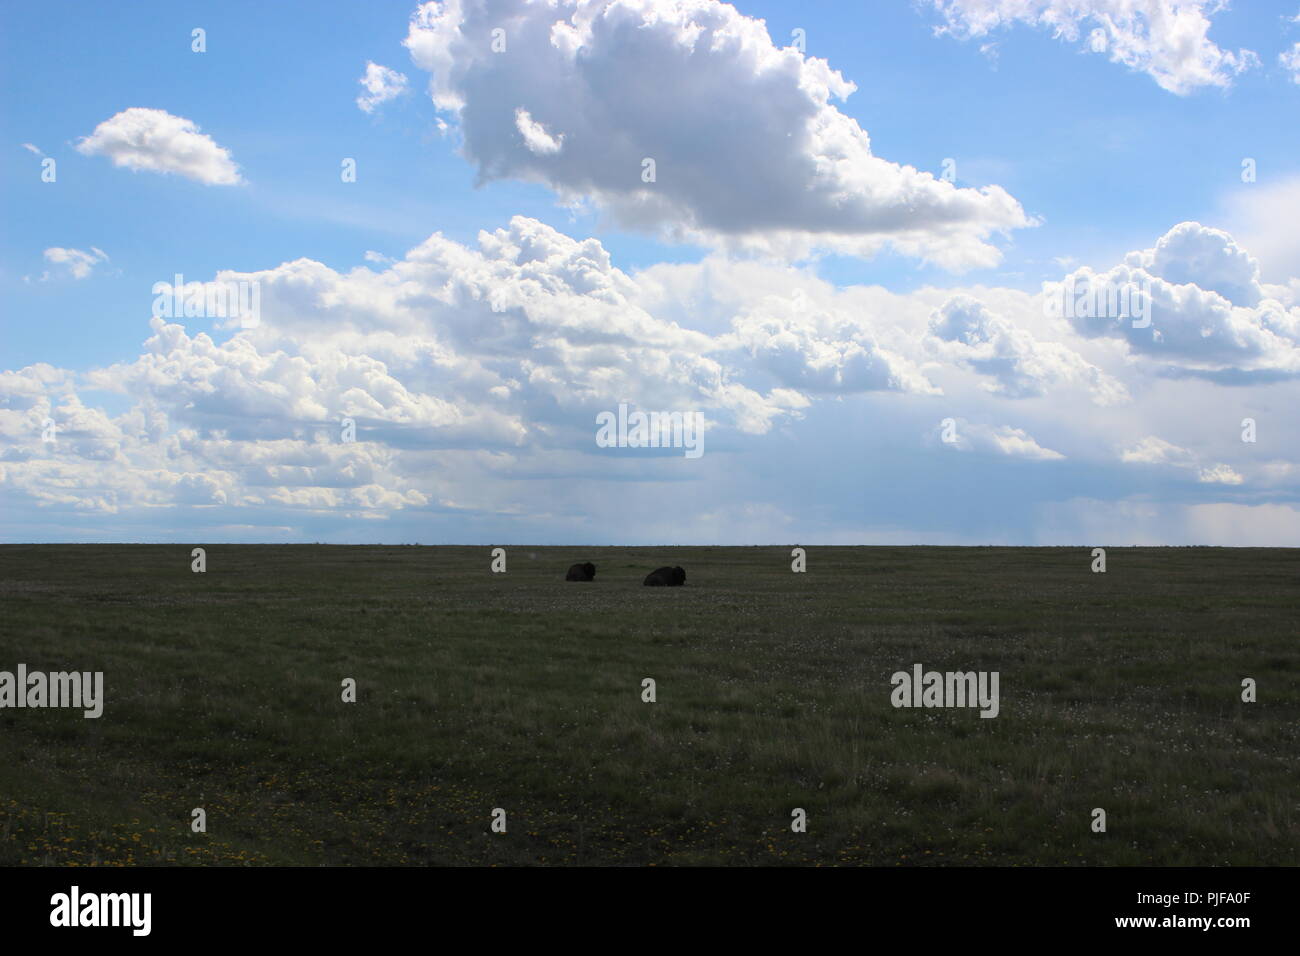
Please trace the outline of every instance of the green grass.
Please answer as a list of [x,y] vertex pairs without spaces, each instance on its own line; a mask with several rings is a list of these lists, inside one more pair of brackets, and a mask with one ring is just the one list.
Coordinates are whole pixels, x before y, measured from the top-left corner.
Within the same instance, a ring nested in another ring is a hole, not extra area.
[[[1300,709],[1295,632],[1300,613],[1300,551],[1257,549],[1109,549],[1107,574],[1091,574],[1089,548],[809,548],[807,574],[791,574],[789,548],[508,548],[508,573],[491,574],[489,548],[208,546],[206,575],[190,572],[189,546],[38,546],[0,545],[0,670],[104,670],[107,702],[99,721],[65,710],[0,710],[0,864],[605,864],[1140,865],[1295,864],[1300,840]],[[1000,671],[1001,716],[982,720],[974,709],[893,709],[889,676],[918,662],[935,669]],[[687,568],[686,588],[642,588],[644,573],[666,563]],[[565,583],[567,565],[590,558],[599,568],[594,584]],[[189,832],[193,807],[206,808],[208,833]],[[808,810],[808,833],[790,832],[792,808]],[[1240,702],[1240,681],[1258,680],[1259,702]],[[1107,809],[1108,833],[1090,832],[1092,808]],[[494,807],[507,810],[507,833],[488,832]],[[343,678],[357,679],[358,703],[340,701]],[[641,702],[642,678],[657,680],[657,703]]]

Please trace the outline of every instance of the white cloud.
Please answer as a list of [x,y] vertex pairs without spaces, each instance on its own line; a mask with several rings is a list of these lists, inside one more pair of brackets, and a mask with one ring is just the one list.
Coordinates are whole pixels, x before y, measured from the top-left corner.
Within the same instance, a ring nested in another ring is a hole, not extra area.
[[1198,480],[1203,483],[1213,483],[1231,485],[1238,485],[1244,483],[1244,478],[1228,465],[1222,463],[1218,463],[1209,467],[1198,469]]
[[[971,451],[989,453],[1038,461],[1061,460],[1066,457],[1059,452],[1042,446],[1024,430],[1006,425],[998,426],[970,422],[960,417],[955,419],[955,440],[943,444],[960,451]],[[934,427],[932,435],[942,439],[943,425]]]
[[1296,42],[1290,50],[1279,53],[1279,61],[1283,67],[1290,73],[1290,77],[1293,83],[1300,84],[1300,42]]
[[1152,275],[1176,284],[1194,284],[1202,289],[1217,292],[1235,306],[1257,307],[1264,295],[1260,282],[1260,270],[1257,261],[1226,232],[1191,222],[1185,222],[1177,225],[1160,238],[1152,249],[1130,253],[1125,260],[1126,264],[1142,268]]
[[1118,405],[1129,400],[1128,392],[1120,382],[1086,360],[1068,345],[1036,339],[1034,335],[993,312],[980,301],[968,295],[956,295],[932,313],[929,328],[937,352],[991,379],[982,386],[992,392],[1014,398],[1042,397],[1053,386],[1063,383],[1077,383],[1087,388],[1097,405]]
[[[982,532],[941,511],[963,488],[980,487],[989,508],[1024,517],[1021,496],[1061,495],[1058,488],[1169,489],[1189,501],[1213,502],[1226,495],[1287,501],[1300,491],[1300,441],[1286,424],[1300,381],[1226,390],[1210,381],[1152,375],[1152,357],[1119,336],[1085,337],[1070,323],[1045,316],[1040,295],[989,287],[894,292],[875,286],[837,286],[807,267],[717,256],[630,273],[617,269],[599,240],[567,236],[535,220],[520,217],[466,245],[436,234],[395,259],[372,255],[347,272],[304,258],[253,273],[218,272],[218,280],[260,283],[261,323],[218,339],[207,320],[154,320],[141,355],[79,376],[44,365],[0,374],[0,503],[11,513],[140,515],[178,506],[212,515],[212,526],[354,527],[400,514],[402,522],[458,520],[457,529],[543,527],[654,538],[670,501],[694,501],[684,514],[716,538],[777,532],[784,521],[804,535],[809,514],[825,512],[825,535],[978,541]],[[698,410],[709,420],[708,453],[698,462],[600,454],[594,443],[595,415],[625,402],[647,410]],[[1205,264],[1204,282],[1250,296],[1254,276],[1229,236],[1175,230],[1124,268],[1175,275],[1189,257]],[[876,518],[847,514],[843,496],[822,493],[842,480],[860,486]],[[119,415],[83,403],[82,389],[116,391]],[[956,458],[938,440],[935,422],[958,415]],[[1259,421],[1259,445],[1241,443],[1239,423],[1247,414]],[[913,506],[908,484],[924,475],[932,505]],[[1161,278],[1235,309],[1222,294]],[[1110,389],[1134,395],[1120,406],[1099,401]],[[40,440],[47,418],[60,426],[56,444]],[[356,442],[341,441],[341,418],[356,422]],[[1013,541],[1023,532],[1011,522],[990,532]],[[790,498],[791,487],[807,488],[808,503]],[[1277,290],[1261,283],[1260,309]]]
[[1166,464],[1187,467],[1194,465],[1195,456],[1188,450],[1154,436],[1148,436],[1133,446],[1122,451],[1121,460],[1128,463],[1147,464]]
[[434,236],[379,273],[362,268],[345,275],[305,258],[257,273],[222,272],[221,279],[257,281],[261,290],[261,325],[219,346],[203,333],[191,337],[180,326],[154,320],[155,334],[138,360],[93,374],[97,385],[166,397],[181,404],[188,420],[210,426],[224,418],[290,421],[306,426],[348,415],[403,428],[417,442],[429,443],[475,436],[475,441],[512,446],[535,434],[525,421],[535,403],[596,410],[624,400],[660,408],[707,407],[742,431],[762,433],[793,406],[787,393],[762,394],[738,382],[735,371],[710,355],[732,346],[652,317],[637,305],[637,283],[610,264],[608,254],[596,240],[575,241],[534,220],[516,216],[509,228],[480,234],[478,250]]
[[162,110],[134,107],[118,113],[98,125],[91,135],[80,140],[76,148],[85,155],[106,155],[117,167],[177,174],[208,185],[233,185],[242,182],[239,171],[228,150],[220,146],[209,136],[201,133],[195,123]]
[[1213,484],[1238,485],[1244,482],[1244,477],[1227,464],[1217,463],[1207,466],[1200,466],[1196,455],[1189,450],[1154,436],[1148,436],[1129,448],[1123,450],[1120,457],[1123,462],[1135,464],[1162,465],[1185,469],[1195,472],[1200,483]]
[[1212,17],[1227,5],[1219,0],[930,0],[945,20],[937,32],[948,33],[963,39],[980,38],[997,29],[1019,23],[1051,30],[1056,39],[1081,44],[1085,50],[1110,56],[1110,60],[1151,76],[1163,89],[1182,96],[1204,87],[1229,87],[1236,75],[1258,64],[1258,56],[1249,50],[1225,51],[1208,37]]
[[[373,267],[341,273],[306,258],[255,273],[219,272],[220,281],[258,281],[261,292],[261,323],[222,342],[157,317],[140,357],[86,373],[84,386],[119,393],[134,403],[129,413],[66,432],[52,449],[41,446],[41,424],[48,416],[68,430],[80,404],[62,372],[25,370],[0,383],[0,407],[11,417],[1,482],[51,506],[106,511],[170,504],[381,514],[395,509],[445,507],[475,512],[498,507],[499,481],[523,468],[591,470],[595,413],[627,402],[645,409],[702,411],[714,428],[739,436],[761,436],[805,413],[817,396],[878,393],[931,394],[937,391],[903,352],[911,336],[884,320],[877,326],[852,297],[838,301],[834,288],[808,277],[812,296],[790,294],[791,268],[717,261],[696,271],[716,270],[724,295],[715,308],[732,315],[713,335],[676,322],[658,278],[641,279],[616,270],[598,241],[570,239],[537,221],[517,216],[506,229],[481,233],[476,248],[434,236],[394,262],[367,256]],[[640,474],[646,465],[617,459],[602,463],[601,475]],[[357,443],[339,443],[340,419],[356,421]],[[997,435],[1009,454],[1021,453],[1014,435]]]
[[542,125],[533,120],[528,111],[520,107],[515,112],[516,126],[529,150],[538,155],[551,155],[559,152],[562,147],[563,135],[552,137]]
[[[773,45],[764,24],[714,0],[558,0],[550,4],[495,0],[479,4],[424,3],[413,17],[406,43],[416,64],[432,74],[429,89],[436,106],[459,122],[466,157],[478,167],[480,181],[513,178],[546,183],[568,203],[591,202],[621,226],[667,237],[798,257],[820,248],[868,256],[887,246],[953,268],[994,265],[1001,258],[992,236],[1032,224],[1018,203],[1001,187],[963,188],[873,154],[869,134],[832,104],[857,89],[824,61]],[[506,52],[493,52],[491,30],[505,28]]]
[[[43,256],[48,262],[64,266],[74,279],[80,280],[89,277],[96,265],[109,259],[107,254],[93,245],[89,252],[73,248],[53,247],[44,250]],[[50,274],[47,272],[42,275],[42,281],[48,279]]]
[[[1070,301],[1081,288],[1095,290],[1096,308],[1067,316],[1074,329],[1083,337],[1121,339],[1133,354],[1162,365],[1169,374],[1197,375],[1229,383],[1300,375],[1300,308],[1292,303],[1288,288],[1261,285],[1257,263],[1227,233],[1190,222],[1173,227],[1152,249],[1128,253],[1123,264],[1099,274],[1086,267],[1075,271],[1061,283],[1047,283],[1044,290]],[[1149,306],[1149,327],[1125,308],[1100,307],[1107,298],[1119,302],[1146,302]]]
[[404,74],[368,60],[365,73],[358,81],[365,91],[356,100],[357,105],[363,112],[372,113],[378,106],[403,94],[408,91],[408,79]]
[[904,357],[879,346],[864,323],[858,322],[846,313],[823,309],[798,292],[792,296],[768,295],[732,320],[733,335],[720,338],[720,343],[733,342],[784,386],[811,393],[846,393],[885,390],[922,394],[939,394],[915,364]]

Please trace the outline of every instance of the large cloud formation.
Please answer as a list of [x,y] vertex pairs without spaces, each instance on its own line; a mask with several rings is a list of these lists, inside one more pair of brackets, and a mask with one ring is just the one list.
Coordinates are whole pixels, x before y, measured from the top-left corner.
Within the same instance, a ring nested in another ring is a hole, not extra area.
[[1031,223],[1018,202],[999,186],[960,188],[931,174],[875,156],[868,133],[835,106],[857,88],[823,60],[773,44],[764,24],[714,0],[484,0],[423,3],[413,17],[405,43],[415,63],[432,74],[429,89],[435,105],[458,122],[466,157],[477,166],[480,181],[513,178],[545,183],[570,203],[590,202],[623,226],[675,238],[800,257],[817,248],[868,256],[886,246],[955,269],[994,265],[1001,257],[990,237]]
[[996,29],[1017,23],[1050,29],[1056,38],[1070,42],[1081,42],[1092,52],[1108,55],[1111,60],[1148,75],[1162,88],[1180,96],[1202,88],[1230,86],[1235,76],[1259,63],[1257,55],[1249,50],[1230,51],[1222,49],[1208,37],[1212,15],[1227,5],[1221,0],[931,0],[945,21],[938,31],[963,38],[982,38]]
[[[467,246],[436,234],[393,263],[341,272],[306,258],[252,273],[221,272],[213,280],[260,282],[261,321],[245,329],[233,321],[155,319],[139,356],[80,375],[42,365],[0,373],[0,496],[6,506],[33,505],[62,514],[138,516],[169,507],[208,510],[221,527],[296,529],[311,521],[341,521],[340,536],[397,514],[552,522],[549,539],[565,528],[618,528],[622,540],[661,533],[664,506],[699,516],[701,535],[785,534],[816,505],[790,498],[790,489],[829,476],[881,484],[874,494],[891,509],[941,506],[906,489],[957,468],[953,480],[1015,495],[1018,474],[1044,468],[1065,484],[1099,472],[1115,484],[1167,482],[1187,496],[1227,494],[1288,500],[1300,471],[1290,430],[1258,411],[1267,454],[1238,440],[1236,413],[1209,433],[1202,424],[1225,405],[1217,378],[1171,380],[1166,369],[1251,373],[1290,362],[1300,311],[1293,288],[1260,283],[1251,258],[1227,234],[1193,223],[1179,225],[1111,273],[1145,278],[1186,311],[1156,312],[1144,341],[1118,327],[1047,315],[1044,295],[981,287],[893,293],[876,286],[835,287],[805,268],[720,257],[624,273],[595,238],[575,239],[532,219],[518,217]],[[625,403],[649,410],[702,412],[708,423],[708,453],[697,461],[600,449],[594,441],[596,415]],[[117,392],[126,409],[113,415],[89,399],[92,390]],[[851,536],[853,516],[830,516],[819,534]],[[1213,321],[1230,321],[1256,349],[1236,346]],[[691,506],[671,488],[695,480],[700,501]],[[955,420],[956,441],[939,443],[936,423]],[[1164,350],[1149,343],[1151,330],[1163,332]],[[871,453],[867,464],[851,465],[859,449]]]

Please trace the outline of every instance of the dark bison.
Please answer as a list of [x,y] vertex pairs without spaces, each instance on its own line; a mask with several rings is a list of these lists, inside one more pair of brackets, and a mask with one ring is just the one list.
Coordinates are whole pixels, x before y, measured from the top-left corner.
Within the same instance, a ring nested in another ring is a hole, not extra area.
[[680,567],[662,567],[650,573],[644,580],[643,585],[648,586],[679,586],[684,585],[686,578],[685,571]]
[[572,565],[566,575],[566,581],[590,582],[594,580],[596,569],[594,564],[587,562]]

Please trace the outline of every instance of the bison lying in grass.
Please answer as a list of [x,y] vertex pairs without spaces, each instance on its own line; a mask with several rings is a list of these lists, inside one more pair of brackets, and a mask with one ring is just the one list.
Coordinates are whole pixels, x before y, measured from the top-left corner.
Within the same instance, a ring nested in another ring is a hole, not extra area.
[[644,580],[643,585],[648,586],[679,586],[684,585],[686,578],[685,571],[680,567],[661,567],[650,573]]
[[570,581],[589,582],[593,581],[596,569],[594,564],[587,562],[572,565],[569,569],[566,576],[566,581]]

